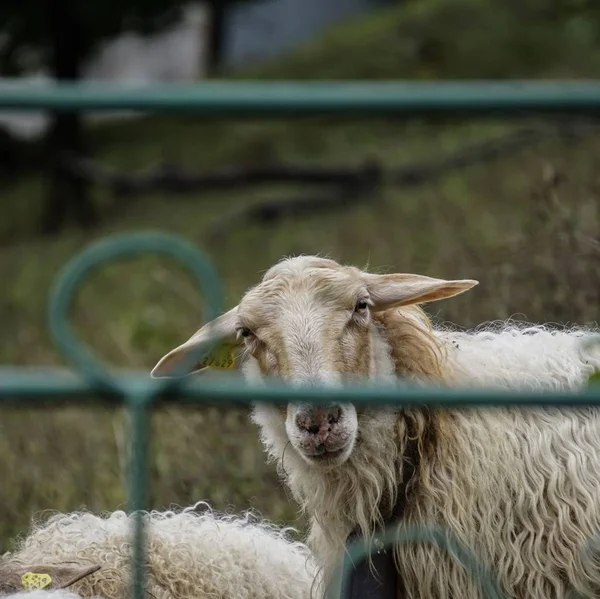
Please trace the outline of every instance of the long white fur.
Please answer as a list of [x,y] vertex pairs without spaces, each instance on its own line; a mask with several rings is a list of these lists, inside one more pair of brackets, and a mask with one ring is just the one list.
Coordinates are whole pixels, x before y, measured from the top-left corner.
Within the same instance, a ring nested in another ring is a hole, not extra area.
[[[551,598],[565,597],[568,588],[600,596],[600,558],[587,562],[581,556],[587,539],[600,532],[600,410],[593,408],[576,410],[479,408],[447,411],[442,420],[447,429],[433,456],[422,456],[422,476],[407,513],[407,522],[438,524],[450,530],[477,553],[497,577],[504,592],[511,597]],[[400,461],[406,442],[406,418],[419,424],[421,413],[383,408],[367,410],[359,416],[360,445],[341,466],[326,471],[311,467],[290,449],[281,417],[270,406],[256,405],[253,417],[261,429],[261,438],[297,500],[312,519],[309,543],[324,566],[325,581],[342,553],[346,536],[358,525],[367,536],[384,520],[379,508],[382,496],[393,496],[401,481]],[[458,386],[546,389],[577,389],[600,364],[597,354],[580,343],[592,334],[583,330],[552,330],[548,327],[499,323],[473,332],[435,331],[433,335],[448,345],[448,366],[458,375]],[[479,588],[447,555],[432,546],[401,545],[396,549],[399,568],[409,598],[479,597]]]
[[[243,516],[216,515],[206,504],[200,502],[194,506],[178,511],[153,511],[145,514],[148,570],[148,591],[154,599],[309,599],[316,569],[311,555],[305,544],[290,540],[291,529],[281,529],[248,513]],[[122,599],[130,595],[131,575],[130,569],[132,517],[121,510],[102,515],[80,512],[53,515],[45,522],[34,523],[31,532],[21,540],[17,549],[6,558],[21,563],[52,564],[68,562],[85,565],[100,565],[101,569],[66,589],[85,598]],[[35,593],[17,599],[75,599],[75,597]]]

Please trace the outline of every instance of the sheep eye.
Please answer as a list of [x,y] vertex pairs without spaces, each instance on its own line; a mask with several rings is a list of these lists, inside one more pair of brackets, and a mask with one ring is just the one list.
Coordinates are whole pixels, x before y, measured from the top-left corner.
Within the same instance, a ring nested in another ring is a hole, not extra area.
[[360,312],[366,310],[368,306],[368,304],[366,300],[360,300],[356,303],[355,310],[356,312]]
[[252,331],[248,328],[247,327],[243,327],[237,330],[242,337],[246,338],[250,337],[252,335]]

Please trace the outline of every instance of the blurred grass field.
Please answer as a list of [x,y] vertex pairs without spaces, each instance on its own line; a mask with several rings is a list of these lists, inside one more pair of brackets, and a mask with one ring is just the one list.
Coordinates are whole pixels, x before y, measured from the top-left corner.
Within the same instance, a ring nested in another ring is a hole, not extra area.
[[[438,183],[407,191],[390,187],[357,207],[330,214],[285,221],[272,227],[242,226],[216,241],[208,235],[213,220],[241,206],[270,197],[285,198],[299,191],[288,185],[241,192],[178,196],[156,193],[133,200],[123,199],[93,235],[69,227],[55,239],[31,239],[44,182],[40,176],[27,176],[2,190],[4,214],[0,222],[0,277],[4,284],[0,299],[0,362],[28,366],[66,364],[51,343],[45,321],[48,291],[61,266],[88,242],[116,231],[158,229],[182,235],[206,252],[223,277],[227,308],[281,256],[298,253],[321,253],[343,261],[389,271],[409,271],[449,278],[477,278],[481,284],[471,292],[428,308],[433,317],[470,327],[484,321],[510,317],[588,325],[598,320],[600,235],[600,141],[596,135],[577,141],[551,140],[492,163],[453,172]],[[584,18],[543,19],[534,1],[420,0],[339,26],[284,59],[235,75],[250,78],[363,78],[382,79],[596,77],[600,71],[600,42]],[[164,157],[198,170],[231,163],[261,164],[275,157],[311,164],[358,164],[371,157],[391,167],[444,156],[474,141],[500,137],[524,122],[447,119],[433,123],[421,120],[312,118],[293,121],[209,121],[176,115],[90,126],[89,136],[96,158],[123,170],[146,168]],[[10,538],[25,529],[32,514],[41,510],[118,509],[125,502],[126,427],[121,411],[106,408],[62,408],[56,411],[0,409],[0,550],[10,547]],[[216,508],[239,511],[252,507],[271,519],[303,528],[304,523],[266,459],[245,410],[190,409],[168,408],[154,415],[151,469],[151,506],[162,507],[206,500]],[[120,367],[150,369],[165,352],[191,335],[203,322],[202,299],[184,269],[164,259],[150,256],[107,267],[81,290],[74,316],[79,332],[105,361]],[[100,207],[112,202],[104,190],[93,191]]]

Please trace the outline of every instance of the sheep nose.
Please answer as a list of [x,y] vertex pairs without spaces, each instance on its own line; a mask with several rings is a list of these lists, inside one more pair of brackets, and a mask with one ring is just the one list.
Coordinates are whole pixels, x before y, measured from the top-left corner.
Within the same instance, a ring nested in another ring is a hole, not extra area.
[[298,428],[302,431],[314,435],[331,431],[333,427],[337,424],[342,414],[341,406],[334,405],[323,408],[308,406],[299,410],[296,416],[295,421]]

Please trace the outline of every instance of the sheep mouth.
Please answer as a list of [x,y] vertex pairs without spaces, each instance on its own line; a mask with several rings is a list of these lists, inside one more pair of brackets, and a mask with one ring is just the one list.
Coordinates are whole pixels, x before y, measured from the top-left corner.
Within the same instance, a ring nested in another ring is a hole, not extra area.
[[343,447],[338,449],[332,450],[323,449],[321,452],[313,454],[303,453],[310,462],[320,464],[327,464],[336,463],[344,460],[346,456],[347,452],[347,447]]

